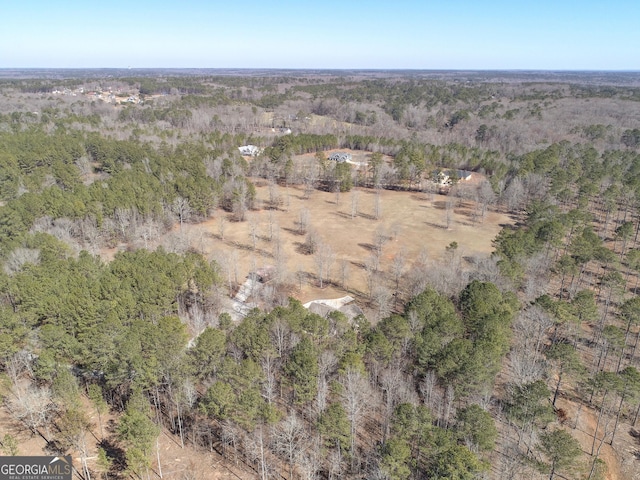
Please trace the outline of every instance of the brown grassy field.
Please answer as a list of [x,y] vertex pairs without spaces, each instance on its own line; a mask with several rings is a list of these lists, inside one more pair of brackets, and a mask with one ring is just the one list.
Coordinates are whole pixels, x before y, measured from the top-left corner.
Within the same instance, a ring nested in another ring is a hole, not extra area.
[[[346,295],[345,289],[338,287],[338,265],[342,259],[349,261],[348,294],[365,294],[367,289],[363,265],[370,255],[375,231],[381,228],[388,234],[389,240],[382,250],[381,270],[387,270],[393,257],[401,248],[405,250],[409,264],[425,251],[430,259],[442,258],[446,246],[455,241],[462,256],[488,255],[492,250],[492,241],[503,225],[514,222],[508,215],[490,211],[483,222],[472,220],[473,202],[463,203],[455,208],[450,227],[446,227],[445,195],[430,196],[416,192],[380,191],[381,213],[379,220],[374,217],[375,192],[368,189],[356,189],[337,197],[335,193],[315,191],[306,199],[301,187],[279,187],[283,205],[277,209],[265,209],[268,197],[268,186],[257,186],[258,208],[249,212],[245,222],[233,222],[229,213],[218,210],[215,216],[199,224],[185,225],[183,233],[189,240],[191,246],[211,258],[228,258],[238,263],[238,281],[242,281],[251,270],[273,264],[274,239],[279,236],[285,254],[287,270],[298,290],[294,295],[304,302],[319,298],[332,298]],[[336,255],[330,275],[333,281],[321,290],[317,286],[313,256],[302,253],[300,247],[306,238],[297,231],[301,209],[308,209],[311,228],[315,229],[324,243],[328,244]],[[358,198],[358,214],[352,218],[352,199],[355,194]],[[257,225],[257,240],[254,248],[251,233],[251,222]],[[301,290],[298,275],[299,270],[306,273]],[[272,240],[268,239],[270,221],[275,226]],[[220,234],[220,222],[224,223],[224,241]]]

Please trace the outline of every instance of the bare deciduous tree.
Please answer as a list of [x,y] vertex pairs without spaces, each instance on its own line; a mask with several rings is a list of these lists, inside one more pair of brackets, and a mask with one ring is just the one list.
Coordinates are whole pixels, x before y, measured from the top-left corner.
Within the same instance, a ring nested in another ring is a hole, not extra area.
[[340,261],[339,265],[340,273],[340,283],[342,288],[345,289],[347,288],[347,283],[349,276],[350,267],[349,263],[350,263],[347,259],[343,258]]
[[315,163],[306,167],[304,172],[304,176],[303,180],[304,186],[304,198],[309,199],[315,188],[318,180],[318,168]]
[[373,217],[377,220],[381,219],[382,217],[382,204],[381,193],[380,189],[377,189],[374,196],[373,215]]
[[351,433],[350,437],[351,443],[352,470],[356,470],[359,458],[356,448],[357,430],[361,422],[371,405],[371,399],[373,395],[369,382],[359,371],[349,368],[340,379],[340,384],[342,388],[341,396],[344,409],[350,424]]
[[422,380],[419,385],[419,390],[423,401],[426,406],[433,409],[434,390],[436,386],[437,381],[435,372],[432,370],[428,370],[425,374]]
[[400,288],[401,280],[405,270],[406,260],[406,251],[403,247],[396,252],[393,258],[391,266],[391,274],[393,275],[395,286],[395,305],[397,306],[398,301],[400,296]]
[[288,353],[289,349],[293,347],[290,343],[290,334],[291,330],[288,324],[284,319],[277,317],[271,325],[270,330],[271,337],[278,351],[278,355],[282,358]]
[[314,228],[309,229],[305,238],[305,241],[302,246],[302,250],[307,254],[312,254],[316,253],[320,246],[322,242],[321,241],[318,233]]
[[257,241],[259,233],[258,231],[259,227],[257,215],[248,215],[249,229],[249,234],[251,239],[252,245],[253,250],[255,251],[257,247]]
[[445,205],[445,224],[447,229],[450,229],[453,221],[454,211],[455,200],[452,196],[448,196]]
[[85,249],[93,254],[97,254],[101,245],[101,238],[103,234],[103,229],[99,228],[95,216],[92,215],[76,220],[77,229],[79,233],[79,236],[83,243]]
[[269,205],[271,209],[279,209],[282,202],[282,199],[277,183],[271,181],[269,184]]
[[326,409],[327,405],[327,400],[329,393],[329,384],[326,377],[318,377],[316,396],[315,405],[316,410],[319,416]]
[[132,221],[134,215],[132,209],[128,209],[117,207],[114,212],[113,218],[118,229],[120,234],[121,239],[126,241],[129,237],[129,233],[128,231]]
[[269,210],[268,215],[268,240],[273,241],[275,236],[279,237],[278,233],[279,231],[279,227],[273,211],[274,210]]
[[517,212],[523,207],[525,199],[525,191],[521,179],[518,177],[514,177],[508,184],[503,193],[503,200],[510,212]]
[[401,368],[397,365],[393,365],[382,371],[379,377],[379,381],[383,394],[384,407],[383,422],[383,442],[386,440],[390,432],[390,424],[394,409],[398,404],[401,397],[402,388],[406,381]]
[[331,247],[325,243],[320,243],[314,257],[314,261],[316,268],[316,273],[319,283],[319,287],[323,288],[325,280],[329,279],[331,267],[335,259],[335,255]]
[[450,418],[453,412],[453,405],[455,398],[455,391],[452,384],[448,384],[446,389],[445,398],[443,419],[442,423],[444,428],[448,429]]
[[375,284],[372,289],[371,298],[373,306],[375,309],[375,317],[377,321],[379,321],[388,316],[389,316],[392,310],[392,292],[385,286],[381,284]]
[[489,205],[492,205],[495,201],[496,196],[490,183],[485,179],[480,183],[477,188],[477,195],[479,202],[481,206],[481,217],[484,222]]
[[544,341],[554,322],[540,306],[534,305],[524,310],[519,312],[514,321],[514,339],[509,356],[513,373],[515,385],[523,385],[540,379],[544,373],[541,351],[544,346]]
[[310,223],[310,214],[308,208],[301,208],[298,218],[298,233],[301,235],[305,235],[308,231]]
[[276,371],[277,369],[277,358],[267,350],[262,359],[261,364],[264,375],[264,379],[262,383],[262,396],[264,397],[268,404],[270,404],[275,400],[277,391]]
[[357,190],[352,190],[351,195],[351,219],[354,219],[358,214],[358,210],[359,198],[360,192]]
[[172,253],[183,254],[189,249],[191,240],[190,235],[183,235],[182,232],[171,232],[162,239],[162,245],[167,251]]
[[156,240],[160,234],[162,229],[160,223],[150,216],[145,218],[142,222],[138,222],[137,227],[135,231],[135,235],[141,240],[143,245],[145,249],[149,249],[149,242],[152,242]]
[[523,261],[525,269],[525,279],[524,292],[526,300],[532,302],[541,295],[545,293],[549,283],[553,259],[544,252],[539,252],[530,256]]
[[206,174],[214,180],[218,180],[222,176],[223,170],[223,158],[217,158],[215,159],[207,159],[205,162],[205,168]]
[[12,275],[19,272],[25,264],[30,264],[37,265],[40,261],[40,250],[36,249],[31,249],[19,247],[10,252],[5,262],[4,267],[5,272],[9,275]]
[[78,159],[74,162],[79,171],[81,176],[83,177],[83,181],[87,184],[91,182],[90,178],[93,171],[93,167],[89,158],[84,155]]
[[337,359],[334,353],[330,350],[324,350],[319,354],[318,368],[318,385],[316,399],[316,411],[318,415],[324,411],[327,405],[327,399],[329,392],[329,386],[328,377],[334,370],[337,364]]
[[270,439],[263,425],[259,425],[251,435],[247,435],[243,440],[244,448],[248,458],[252,464],[256,465],[256,469],[260,476],[260,480],[268,480],[272,467],[268,461],[268,456]]
[[301,472],[301,477],[305,480],[316,480],[319,478],[318,473],[321,466],[321,453],[322,449],[319,443],[319,438],[315,436],[308,439],[309,440],[303,450],[302,454],[298,460],[299,468]]
[[435,182],[429,179],[426,179],[422,184],[422,190],[426,195],[427,200],[433,205],[435,198],[436,186]]
[[248,203],[249,197],[246,184],[243,180],[238,182],[234,182],[237,186],[233,193],[233,197],[231,201],[231,207],[234,217],[235,221],[244,221],[247,212],[249,208]]
[[53,403],[51,391],[49,387],[40,387],[30,386],[25,389],[17,385],[13,390],[14,397],[9,402],[11,411],[16,418],[21,421],[30,429],[33,434],[39,434],[38,429],[42,426],[47,426],[47,422],[52,418],[52,413],[55,409],[55,404]]
[[226,220],[224,216],[220,216],[218,220],[218,229],[220,240],[223,241],[225,240]]
[[190,219],[193,212],[190,204],[189,200],[183,197],[179,196],[176,197],[171,206],[171,210],[178,218],[180,226],[181,232],[183,227],[184,222],[186,222]]
[[394,241],[398,239],[398,237],[402,230],[402,226],[399,220],[394,220],[389,229],[389,234]]
[[526,176],[523,183],[526,201],[529,202],[544,198],[549,188],[550,179],[538,173],[529,172]]
[[289,479],[293,480],[293,471],[294,465],[303,454],[302,449],[306,435],[304,424],[297,416],[293,410],[286,418],[279,423],[274,432],[274,444],[276,451],[283,455],[287,461],[289,469]]
[[383,249],[386,244],[389,240],[388,234],[384,226],[380,225],[375,229],[373,236],[373,243],[374,253],[379,259],[382,257]]

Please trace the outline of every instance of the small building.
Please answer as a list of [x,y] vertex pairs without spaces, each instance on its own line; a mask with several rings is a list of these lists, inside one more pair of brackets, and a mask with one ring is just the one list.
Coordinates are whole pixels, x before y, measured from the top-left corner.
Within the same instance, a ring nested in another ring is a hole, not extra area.
[[341,163],[350,162],[352,159],[352,155],[348,153],[341,152],[337,152],[332,154],[328,157],[328,160],[334,161],[337,163]]
[[241,154],[241,155],[245,156],[249,156],[253,157],[257,156],[261,153],[261,149],[258,147],[254,145],[248,145],[244,146],[238,147]]
[[327,318],[331,312],[338,311],[344,314],[350,321],[365,313],[354,302],[354,297],[346,296],[338,299],[324,299],[312,301],[304,304],[303,306],[313,313],[315,313],[325,318]]
[[470,181],[473,175],[473,172],[465,170],[441,170],[436,174],[437,183],[441,185],[450,185],[459,181]]

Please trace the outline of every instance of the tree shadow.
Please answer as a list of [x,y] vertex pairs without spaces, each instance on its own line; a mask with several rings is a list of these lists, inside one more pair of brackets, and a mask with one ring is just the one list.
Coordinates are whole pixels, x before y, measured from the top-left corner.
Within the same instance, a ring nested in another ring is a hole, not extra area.
[[252,252],[261,256],[266,257],[273,257],[272,253],[265,250],[257,247],[254,249],[252,245],[249,245],[235,241],[231,241],[226,243],[239,250],[248,252]]
[[305,242],[294,242],[295,250],[298,253],[304,255],[311,255],[316,252]]
[[474,212],[469,210],[469,209],[462,207],[464,208],[456,208],[453,210],[455,214],[461,216],[472,217],[474,214]]
[[448,229],[446,225],[439,224],[425,221],[424,223],[428,226],[434,228],[440,229],[442,230],[446,230]]
[[373,253],[376,251],[376,247],[372,244],[368,243],[358,243],[357,245],[362,248],[369,252]]
[[107,458],[110,462],[110,466],[109,473],[115,475],[116,475],[126,470],[127,466],[125,450],[118,446],[110,440],[104,439],[98,444],[104,451]]
[[430,201],[427,194],[411,194],[410,197],[413,200],[420,202]]
[[350,264],[360,269],[364,269],[366,268],[366,264],[363,262],[355,261],[353,260],[349,262],[352,263]]
[[304,235],[306,233],[301,232],[300,229],[296,229],[288,227],[281,227],[282,229],[283,230],[292,234],[300,236]]
[[350,220],[354,218],[349,214],[344,212],[339,211],[337,212],[332,212],[333,215],[338,216],[342,218]]
[[47,442],[43,450],[48,454],[54,456],[61,456],[65,454],[68,450],[62,443],[57,440],[53,439],[48,441]]

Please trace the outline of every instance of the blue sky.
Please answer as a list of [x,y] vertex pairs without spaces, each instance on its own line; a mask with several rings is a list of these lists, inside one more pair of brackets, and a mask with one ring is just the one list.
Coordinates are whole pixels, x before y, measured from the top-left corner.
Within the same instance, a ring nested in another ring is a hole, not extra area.
[[616,70],[640,70],[640,0],[581,1],[565,0],[486,0],[398,0],[394,1],[360,0],[326,1],[188,0],[179,1],[113,0],[103,2],[69,1],[4,0],[0,10],[0,68],[53,67],[67,68],[152,67],[247,68],[481,69]]

